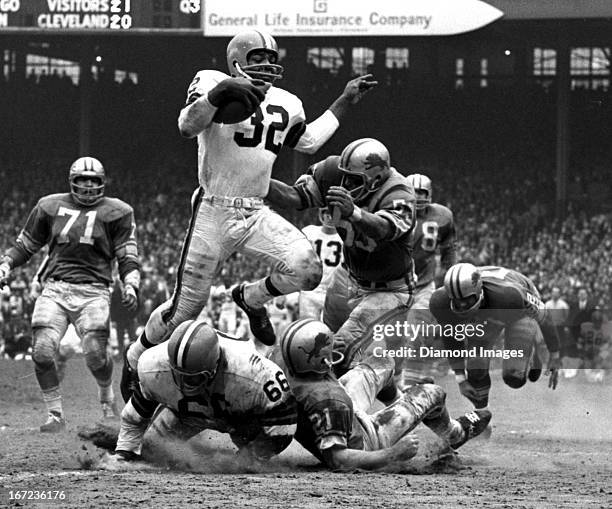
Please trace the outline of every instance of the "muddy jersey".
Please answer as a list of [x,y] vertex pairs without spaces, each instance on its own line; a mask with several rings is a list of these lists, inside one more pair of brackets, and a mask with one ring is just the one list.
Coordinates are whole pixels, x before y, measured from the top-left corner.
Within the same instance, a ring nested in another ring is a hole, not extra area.
[[[522,274],[513,270],[495,266],[478,267],[481,275],[484,296],[478,312],[468,320],[484,324],[485,337],[490,337],[525,316],[533,318],[539,323],[549,351],[558,351],[559,347],[557,331],[552,324],[549,315],[537,289],[531,280]],[[439,288],[433,294],[430,301],[430,310],[440,324],[449,323],[455,324],[462,323],[467,320],[452,312],[450,305],[450,300],[444,288]]]
[[[212,121],[198,136],[198,154],[199,182],[207,195],[242,197],[266,197],[273,164],[283,145],[300,151],[303,145],[302,136],[306,128],[305,115],[302,103],[296,96],[282,89],[273,86],[268,89],[265,97],[253,115],[244,121],[234,124],[223,124]],[[189,87],[187,97],[187,106],[205,95],[220,82],[231,77],[221,72],[213,70],[202,70],[197,73]]]
[[251,342],[237,340],[218,332],[221,355],[221,362],[212,384],[200,395],[192,397],[184,396],[174,382],[169,362],[168,344],[164,342],[145,351],[139,359],[138,371],[143,398],[163,404],[176,412],[181,419],[208,428],[245,437],[253,436],[262,429],[271,436],[293,435],[297,416],[295,399],[281,369],[271,361],[258,354]]
[[436,203],[431,203],[423,210],[418,210],[416,224],[412,234],[413,242],[413,256],[417,281],[417,287],[425,286],[434,280],[436,265],[436,251],[440,250],[442,267],[446,269],[456,263],[456,257],[454,245],[455,239],[455,227],[451,210],[444,206]]
[[341,219],[336,227],[338,232],[344,243],[344,258],[349,271],[355,278],[375,282],[380,282],[396,280],[412,274],[413,269],[410,234],[414,226],[415,196],[411,187],[406,184],[405,178],[392,168],[391,175],[378,190],[369,197],[366,202],[359,205],[362,209],[386,219],[391,225],[390,234],[386,239],[374,240],[361,231],[358,226],[347,220]]
[[334,446],[355,449],[364,449],[363,437],[360,432],[362,428],[355,417],[353,409],[353,402],[340,382],[331,374],[327,375],[322,379],[299,378],[291,376],[285,366],[280,352],[277,348],[272,357],[284,370],[287,375],[298,405],[298,423],[295,438],[301,445],[323,462],[322,452]]
[[129,267],[123,267],[122,274],[138,267],[138,258],[133,210],[129,205],[119,199],[106,197],[93,206],[86,207],[75,202],[70,193],[48,195],[41,198],[30,214],[24,228],[18,237],[14,249],[20,250],[27,260],[47,243],[49,248],[49,258],[40,280],[54,279],[76,284],[93,283],[112,284],[111,262],[118,252],[129,254]]

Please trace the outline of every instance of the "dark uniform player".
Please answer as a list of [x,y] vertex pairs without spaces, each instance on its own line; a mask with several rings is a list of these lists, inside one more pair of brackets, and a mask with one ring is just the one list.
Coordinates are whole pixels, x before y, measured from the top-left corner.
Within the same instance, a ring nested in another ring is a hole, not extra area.
[[335,270],[328,290],[322,318],[334,333],[335,348],[344,352],[344,361],[336,367],[339,373],[348,370],[352,363],[357,361],[371,345],[373,337],[372,331],[376,325],[403,320],[410,306],[414,284],[410,240],[410,233],[414,224],[414,194],[402,175],[391,167],[389,153],[383,144],[371,138],[355,140],[345,148],[340,157],[332,156],[312,167],[309,175],[302,175],[294,187],[272,180],[268,199],[281,206],[291,206],[298,208],[329,206],[338,232],[343,241],[344,264]]
[[26,263],[44,244],[49,246],[49,259],[41,279],[44,283],[44,290],[36,302],[32,319],[34,343],[33,354],[36,375],[48,410],[48,420],[41,427],[42,432],[56,432],[65,428],[57,373],[54,357],[69,323],[73,324],[82,341],[87,365],[97,381],[104,417],[116,415],[112,385],[112,362],[106,351],[109,334],[109,288],[112,283],[111,261],[117,257],[121,279],[124,284],[124,304],[131,309],[136,309],[140,275],[133,209],[121,200],[104,196],[105,172],[101,162],[91,157],[83,157],[76,160],[70,168],[69,178],[71,192],[42,197],[30,213],[24,228],[11,248],[5,254],[0,265],[0,280],[5,279],[11,269]]
[[[408,313],[407,322],[414,324],[436,323],[429,310],[429,301],[435,289],[436,267],[436,254],[439,250],[441,268],[444,273],[457,262],[455,248],[455,228],[452,211],[446,207],[437,203],[432,203],[432,184],[430,178],[421,174],[413,174],[406,177],[408,184],[413,187],[416,197],[416,225],[413,231],[413,255],[416,277],[416,286],[413,305]],[[428,374],[431,359],[418,356],[413,358],[396,357],[396,363],[404,363],[398,378],[398,385],[402,388],[422,381]],[[435,338],[423,336],[411,337],[402,345],[418,349],[421,346],[433,346]]]
[[423,384],[410,388],[390,406],[373,414],[367,414],[376,396],[393,376],[394,364],[391,359],[370,357],[337,380],[332,371],[332,333],[323,323],[310,319],[304,319],[291,323],[281,338],[280,349],[273,352],[273,360],[284,369],[298,404],[298,422],[295,438],[305,448],[329,467],[335,469],[372,469],[401,466],[417,453],[418,440],[407,434],[422,422],[456,449],[485,429],[490,419],[489,411],[470,413],[452,420],[445,406],[445,392],[434,384]]
[[503,378],[506,384],[513,388],[521,388],[528,378],[535,382],[541,374],[541,364],[537,354],[537,344],[542,335],[550,354],[548,369],[550,374],[549,387],[556,388],[560,366],[559,345],[558,335],[536,288],[529,278],[516,271],[494,266],[476,267],[468,263],[459,263],[450,268],[444,279],[444,288],[436,289],[430,301],[430,310],[440,324],[473,324],[473,330],[465,341],[457,341],[452,337],[444,337],[446,348],[456,350],[477,348],[475,357],[452,357],[450,361],[462,394],[478,408],[485,408],[488,404],[488,398],[491,382],[489,374],[490,356],[482,355],[478,348],[492,349],[498,337],[504,332],[504,349],[509,354],[503,360]]

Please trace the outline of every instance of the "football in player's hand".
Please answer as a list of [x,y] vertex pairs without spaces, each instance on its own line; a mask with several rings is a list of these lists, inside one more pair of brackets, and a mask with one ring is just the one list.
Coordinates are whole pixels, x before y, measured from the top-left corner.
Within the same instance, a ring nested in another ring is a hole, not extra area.
[[226,124],[235,124],[247,119],[254,113],[255,109],[253,109],[241,101],[233,100],[220,106],[213,117],[214,122]]

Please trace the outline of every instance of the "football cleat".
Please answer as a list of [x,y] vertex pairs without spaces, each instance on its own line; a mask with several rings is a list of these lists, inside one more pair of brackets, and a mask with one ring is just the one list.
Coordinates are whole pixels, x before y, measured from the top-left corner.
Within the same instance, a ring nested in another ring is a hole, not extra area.
[[455,443],[451,443],[451,447],[456,450],[463,445],[469,440],[481,434],[487,427],[492,417],[491,411],[485,410],[475,410],[457,418],[464,432],[462,439]]
[[46,422],[40,426],[40,432],[47,433],[57,433],[62,431],[66,428],[66,424],[65,420],[61,414],[55,411],[50,411]]
[[114,401],[112,402],[101,402],[102,415],[103,420],[116,420],[119,418],[120,414],[117,408],[116,402]]
[[128,348],[126,348],[124,352],[123,361],[122,374],[120,382],[120,390],[125,403],[127,403],[131,396],[138,388],[139,383],[138,372],[130,367],[127,357]]
[[254,309],[247,305],[244,299],[244,283],[235,287],[232,291],[232,298],[237,305],[243,310],[248,317],[251,331],[257,340],[267,346],[271,346],[275,344],[276,340],[275,333],[265,308]]

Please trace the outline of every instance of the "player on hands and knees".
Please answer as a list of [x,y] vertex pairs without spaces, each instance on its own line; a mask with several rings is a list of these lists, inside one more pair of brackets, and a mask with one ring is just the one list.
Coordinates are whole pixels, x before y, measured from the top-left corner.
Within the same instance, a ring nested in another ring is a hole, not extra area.
[[45,289],[36,301],[32,318],[33,342],[33,358],[36,376],[47,408],[48,420],[40,427],[43,432],[61,431],[65,426],[55,355],[68,326],[71,322],[82,341],[86,362],[96,380],[104,418],[117,414],[112,386],[112,360],[108,354],[110,289],[112,281],[112,259],[117,259],[123,286],[123,302],[126,307],[133,310],[137,308],[140,271],[133,209],[121,200],[104,196],[106,173],[100,161],[91,157],[81,157],[72,164],[69,171],[70,193],[54,194],[42,197],[31,212],[23,229],[0,263],[0,284],[12,269],[24,264],[46,244],[49,248],[49,258],[41,277]]
[[284,450],[291,442],[296,428],[297,416],[297,405],[283,372],[275,363],[259,355],[251,342],[238,340],[213,329],[203,321],[189,319],[174,330],[168,342],[156,346],[143,353],[138,365],[139,383],[123,410],[115,457],[105,464],[107,468],[118,461],[137,459],[141,453],[144,438],[157,445],[172,440],[188,440],[206,428],[229,434],[238,449],[240,456],[247,460],[264,461]]
[[[171,299],[152,313],[140,338],[130,347],[127,357],[130,369],[125,370],[122,385],[129,394],[128,386],[141,354],[146,348],[165,341],[179,323],[196,317],[207,302],[212,279],[228,257],[237,251],[259,259],[274,267],[270,275],[258,281],[236,287],[232,294],[235,301],[247,315],[255,338],[264,344],[274,344],[275,336],[264,306],[271,298],[301,290],[313,290],[321,279],[321,264],[308,240],[297,228],[264,205],[273,164],[282,146],[310,154],[315,153],[335,132],[344,113],[376,84],[370,74],[350,80],[336,101],[317,120],[307,123],[301,101],[294,95],[276,86],[273,82],[280,77],[277,43],[267,34],[252,30],[238,34],[228,43],[227,56],[230,75],[214,70],[199,71],[188,88],[186,105],[179,114],[178,123],[181,135],[198,139],[199,186],[192,198],[192,217],[182,250],[175,289]],[[251,118],[232,124],[213,121],[220,107],[232,101],[239,101],[256,108]]]
[[343,470],[393,468],[405,466],[407,461],[418,453],[418,440],[409,434],[421,421],[444,440],[445,444],[457,449],[485,429],[491,416],[489,411],[475,411],[455,419],[451,419],[444,403],[446,395],[441,387],[431,384],[415,385],[397,397],[393,404],[375,413],[369,413],[377,394],[393,379],[394,361],[387,357],[369,356],[337,380],[331,366],[341,360],[341,356],[334,359],[332,331],[322,323],[311,319],[295,321],[287,328],[280,341],[280,347],[273,352],[273,360],[284,369],[298,404],[298,420],[295,438],[305,448],[330,468]]

